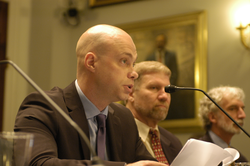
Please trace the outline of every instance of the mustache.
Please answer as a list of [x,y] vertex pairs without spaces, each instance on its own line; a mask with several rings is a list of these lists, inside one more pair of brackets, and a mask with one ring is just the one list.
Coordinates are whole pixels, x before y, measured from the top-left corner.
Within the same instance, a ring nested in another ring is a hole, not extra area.
[[165,106],[167,109],[170,105],[171,104],[167,104],[166,102],[159,102],[161,103],[157,103],[156,106]]
[[244,123],[244,120],[240,119],[240,120],[235,121],[238,123]]
[[244,120],[240,119],[241,120],[236,120],[236,122],[240,124],[244,124]]

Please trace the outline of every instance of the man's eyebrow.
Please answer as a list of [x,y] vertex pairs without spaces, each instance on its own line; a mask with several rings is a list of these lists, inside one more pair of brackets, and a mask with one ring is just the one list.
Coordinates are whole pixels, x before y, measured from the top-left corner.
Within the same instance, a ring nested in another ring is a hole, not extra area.
[[244,105],[242,106],[238,106],[237,104],[233,104],[228,107],[246,107]]
[[[131,53],[127,52],[124,52],[121,54],[126,55],[132,59],[133,59],[133,55]],[[137,60],[138,56],[136,56],[135,61]]]
[[121,54],[129,56],[131,58],[133,58],[132,54],[127,52],[124,52]]

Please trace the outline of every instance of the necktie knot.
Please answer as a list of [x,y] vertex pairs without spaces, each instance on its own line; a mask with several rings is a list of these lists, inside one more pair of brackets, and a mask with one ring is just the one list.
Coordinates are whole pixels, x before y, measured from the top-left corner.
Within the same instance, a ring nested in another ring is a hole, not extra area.
[[106,116],[103,114],[98,114],[96,117],[98,125],[98,128],[105,127],[105,126],[106,122],[105,124],[106,120]]
[[149,131],[152,137],[158,137],[157,130],[153,129],[149,129],[151,130]]

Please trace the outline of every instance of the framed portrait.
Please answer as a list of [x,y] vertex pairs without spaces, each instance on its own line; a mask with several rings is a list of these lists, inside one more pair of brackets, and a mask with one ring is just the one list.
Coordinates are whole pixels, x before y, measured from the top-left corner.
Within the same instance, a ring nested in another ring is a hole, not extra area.
[[133,1],[135,0],[89,0],[89,6],[91,7],[95,7],[107,5],[115,4],[123,2]]
[[[170,67],[174,62],[169,62],[169,67],[172,72],[172,76],[175,74],[177,78],[174,82],[174,85],[181,87],[192,87],[201,89],[205,91],[207,90],[207,27],[206,12],[204,11],[195,12],[168,17],[142,21],[134,23],[116,25],[130,34],[137,48],[138,57],[137,62],[148,60],[156,50],[155,41],[157,35],[164,34],[167,39],[167,43],[164,48],[174,56],[175,56],[176,67],[176,71],[171,69]],[[171,102],[167,118],[158,124],[174,133],[179,132],[197,132],[202,131],[202,125],[198,115],[199,99],[205,95],[199,91],[185,90],[180,90],[171,94]],[[167,58],[168,54],[164,57]]]

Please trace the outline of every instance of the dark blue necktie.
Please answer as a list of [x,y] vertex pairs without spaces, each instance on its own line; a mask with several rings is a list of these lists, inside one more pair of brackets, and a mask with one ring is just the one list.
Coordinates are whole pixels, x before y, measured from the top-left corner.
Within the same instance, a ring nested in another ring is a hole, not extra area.
[[97,154],[103,161],[105,158],[105,152],[106,136],[106,116],[104,114],[100,114],[96,116],[97,121],[98,125],[97,140]]

